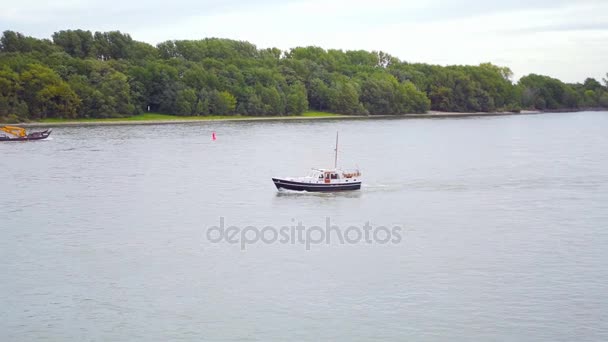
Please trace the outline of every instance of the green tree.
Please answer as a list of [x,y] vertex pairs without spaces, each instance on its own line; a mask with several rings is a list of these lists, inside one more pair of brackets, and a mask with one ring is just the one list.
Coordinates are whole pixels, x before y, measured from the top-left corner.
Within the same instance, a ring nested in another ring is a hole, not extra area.
[[52,36],[54,44],[59,46],[67,53],[74,57],[80,58],[91,57],[94,55],[93,48],[94,40],[93,35],[90,31],[76,30],[65,30],[63,31],[55,32]]
[[42,117],[50,117],[67,118],[72,119],[77,117],[80,100],[76,94],[72,90],[67,83],[63,82],[56,84],[50,84],[46,86],[36,94],[37,100],[41,104],[40,109]]
[[100,90],[106,97],[111,106],[112,116],[121,115],[119,116],[133,114],[135,110],[135,106],[131,102],[131,98],[130,87],[128,81],[127,76],[117,71],[113,71],[104,76],[101,81]]
[[[181,115],[194,115],[197,111],[197,96],[195,90],[191,88],[184,88],[177,91],[176,108],[176,113],[174,114]],[[203,108],[198,108],[199,112],[205,111]]]
[[336,80],[334,83],[330,91],[329,104],[329,109],[334,112],[348,114],[363,114],[367,112],[359,101],[359,92],[354,82],[346,80]]
[[400,106],[398,112],[401,113],[426,113],[430,108],[431,103],[430,99],[426,97],[425,93],[418,90],[413,83],[408,81],[400,84],[399,89]]
[[233,114],[236,108],[237,103],[236,99],[233,95],[226,91],[220,92],[216,91],[211,92],[209,107],[212,114],[219,115],[228,115]]
[[308,91],[308,101],[311,108],[320,111],[329,109],[330,95],[330,90],[323,80],[316,78],[310,82],[310,85]]
[[523,91],[522,106],[530,108],[530,107],[542,110],[547,109],[572,108],[576,107],[575,99],[569,86],[556,79],[541,75],[531,74],[521,78],[518,85]]
[[398,86],[397,80],[391,75],[377,73],[363,81],[361,88],[361,101],[363,105],[370,114],[398,114],[398,105],[396,97],[396,90]]
[[603,85],[592,77],[575,84],[568,84],[546,76],[532,74],[523,77],[514,85],[510,69],[488,63],[472,66],[444,66],[404,62],[383,51],[347,51],[309,46],[282,51],[276,48],[259,49],[251,43],[229,39],[171,40],[154,46],[133,40],[130,35],[116,31],[94,33],[79,29],[58,31],[52,35],[52,40],[29,37],[15,31],[4,31],[0,39],[0,116],[15,112],[24,119],[51,116],[107,117],[132,115],[147,110],[177,115],[239,114],[248,115],[280,115],[301,113],[307,109],[353,114],[383,114],[422,113],[429,109],[445,111],[516,111],[522,108],[551,109],[606,106],[608,95],[608,74]]
[[286,100],[286,114],[300,114],[304,112],[308,107],[307,93],[304,85],[300,83],[296,83],[289,87]]
[[29,108],[31,117],[35,119],[37,118],[56,117],[74,117],[76,114],[80,105],[80,99],[62,79],[50,68],[37,64],[31,64],[26,71],[21,74],[20,78],[22,83],[23,93],[23,97]]
[[18,95],[22,89],[20,83],[19,75],[6,66],[0,67],[0,116],[11,114],[15,114],[22,105]]
[[594,107],[598,105],[598,100],[600,99],[596,97],[596,92],[592,90],[585,90],[583,96],[582,103],[580,104],[584,107]]
[[603,107],[604,108],[608,108],[608,92],[604,92],[601,96],[599,100],[599,106]]
[[589,90],[596,91],[601,89],[603,87],[602,86],[596,79],[592,78],[586,78],[583,85],[585,90]]
[[443,111],[449,111],[453,108],[451,103],[452,95],[452,89],[444,86],[432,86],[430,93],[430,99],[432,104],[431,108],[434,110]]
[[28,53],[35,52],[43,54],[49,54],[57,50],[49,40],[43,39],[42,40],[31,37],[24,36],[23,34],[8,30],[4,31],[0,41],[0,52],[9,52]]

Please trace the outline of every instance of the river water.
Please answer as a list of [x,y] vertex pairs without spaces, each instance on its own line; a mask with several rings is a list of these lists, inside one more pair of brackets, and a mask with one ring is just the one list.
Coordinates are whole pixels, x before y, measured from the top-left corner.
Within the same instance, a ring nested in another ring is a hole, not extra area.
[[[48,141],[0,144],[0,341],[51,340],[55,341],[346,340],[419,340],[608,341],[608,112],[584,112],[536,115],[434,119],[333,120],[270,122],[212,122],[149,126],[57,127]],[[270,177],[305,174],[311,167],[332,167],[336,131],[340,132],[339,165],[362,169],[364,180],[362,191],[336,194],[277,192]],[[371,239],[358,235],[371,231]]]

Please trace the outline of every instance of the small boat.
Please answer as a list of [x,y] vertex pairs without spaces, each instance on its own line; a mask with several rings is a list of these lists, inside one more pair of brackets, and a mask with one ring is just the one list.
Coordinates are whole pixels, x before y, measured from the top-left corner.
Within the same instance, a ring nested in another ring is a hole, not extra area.
[[0,133],[3,132],[6,134],[0,135],[0,141],[19,141],[40,140],[45,139],[51,134],[52,130],[48,129],[44,131],[34,132],[28,134],[24,128],[12,126],[2,126],[0,129]]
[[347,191],[350,190],[360,190],[362,181],[360,170],[354,170],[350,171],[337,168],[338,152],[338,134],[336,134],[335,163],[334,168],[328,169],[321,169],[313,168],[307,176],[301,177],[272,178],[275,185],[278,190],[284,189],[297,191],[320,192]]

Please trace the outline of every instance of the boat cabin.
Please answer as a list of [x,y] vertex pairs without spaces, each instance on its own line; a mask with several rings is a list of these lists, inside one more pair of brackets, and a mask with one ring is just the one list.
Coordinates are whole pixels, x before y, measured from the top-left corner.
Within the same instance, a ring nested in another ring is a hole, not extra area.
[[356,171],[346,172],[342,170],[336,169],[313,169],[309,175],[312,181],[316,181],[316,183],[338,183],[359,182],[358,178],[360,174],[358,170]]

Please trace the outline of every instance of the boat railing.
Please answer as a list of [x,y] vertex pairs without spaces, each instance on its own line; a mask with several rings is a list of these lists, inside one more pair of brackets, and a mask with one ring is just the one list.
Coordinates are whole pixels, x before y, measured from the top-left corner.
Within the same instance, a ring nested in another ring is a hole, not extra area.
[[345,178],[349,178],[360,177],[361,175],[360,171],[358,170],[354,170],[352,171],[343,171],[343,175]]

